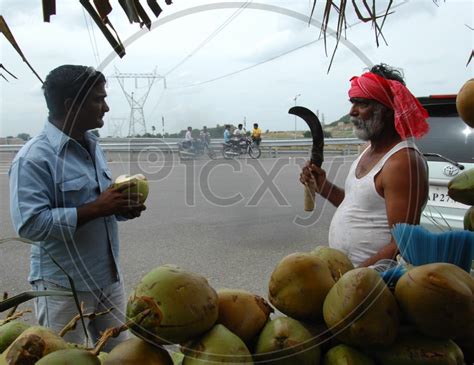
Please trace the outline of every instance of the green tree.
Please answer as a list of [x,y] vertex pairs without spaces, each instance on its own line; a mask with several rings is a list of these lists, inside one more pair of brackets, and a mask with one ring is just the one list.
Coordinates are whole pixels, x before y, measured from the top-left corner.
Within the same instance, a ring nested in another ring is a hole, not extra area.
[[17,136],[17,138],[19,138],[23,140],[23,141],[27,141],[32,138],[31,137],[28,133],[19,133]]
[[[323,130],[324,139],[325,138],[332,138],[332,136],[330,132],[328,131]],[[305,131],[303,135],[305,139],[306,138],[312,138],[311,131]]]

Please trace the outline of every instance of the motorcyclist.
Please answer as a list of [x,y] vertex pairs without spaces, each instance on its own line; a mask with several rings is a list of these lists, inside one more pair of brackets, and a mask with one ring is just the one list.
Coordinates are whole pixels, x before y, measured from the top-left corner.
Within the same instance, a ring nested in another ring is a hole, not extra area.
[[230,125],[226,125],[225,128],[223,138],[224,136],[224,143],[230,143],[232,135],[231,131],[230,130]]
[[235,143],[241,146],[241,147],[245,147],[247,140],[247,135],[246,137],[247,132],[246,131],[244,127],[243,129],[243,124],[238,124],[238,128],[234,130],[233,135],[234,139],[234,143]]
[[210,134],[206,126],[203,126],[203,128],[200,133],[200,138],[202,142],[208,145],[210,144],[211,138]]
[[246,131],[244,127],[243,129],[243,124],[238,124],[238,128],[234,130],[233,134],[237,137],[242,138],[246,136]]
[[183,147],[185,148],[192,149],[193,147],[193,146],[192,127],[190,125],[187,129],[183,143]]

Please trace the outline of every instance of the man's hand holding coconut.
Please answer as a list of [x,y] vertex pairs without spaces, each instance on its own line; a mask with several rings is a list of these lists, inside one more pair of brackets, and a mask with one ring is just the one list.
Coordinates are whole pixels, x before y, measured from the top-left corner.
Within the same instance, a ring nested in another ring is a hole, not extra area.
[[97,200],[88,204],[82,206],[78,208],[78,221],[79,225],[96,218],[102,216],[117,215],[129,219],[140,217],[142,211],[146,209],[144,203],[144,194],[138,192],[135,188],[137,187],[137,183],[133,181],[125,181],[120,183],[114,183],[99,196]]

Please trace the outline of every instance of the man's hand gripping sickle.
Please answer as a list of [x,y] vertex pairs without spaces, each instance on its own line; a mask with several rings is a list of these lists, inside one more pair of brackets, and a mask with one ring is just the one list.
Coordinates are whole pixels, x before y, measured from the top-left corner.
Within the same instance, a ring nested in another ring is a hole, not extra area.
[[[289,109],[289,114],[295,115],[303,119],[308,125],[310,129],[313,141],[310,159],[311,163],[321,168],[323,161],[324,137],[322,127],[318,117],[310,110],[304,107],[296,106]],[[315,203],[315,194],[321,187],[314,183],[305,183],[304,207],[305,211],[313,211]]]

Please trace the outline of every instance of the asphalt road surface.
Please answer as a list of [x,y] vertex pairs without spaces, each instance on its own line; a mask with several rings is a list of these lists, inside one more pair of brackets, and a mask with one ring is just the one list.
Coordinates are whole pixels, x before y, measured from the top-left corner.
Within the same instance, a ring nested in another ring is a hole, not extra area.
[[[127,293],[151,269],[164,264],[173,264],[205,276],[216,290],[222,288],[245,289],[267,298],[268,282],[275,265],[285,256],[292,253],[310,251],[318,245],[327,245],[328,228],[335,207],[317,197],[315,213],[308,213],[303,211],[303,189],[298,180],[300,167],[306,159],[300,157],[256,160],[242,159],[233,161],[221,160],[197,160],[184,163],[176,160],[166,160],[151,156],[147,161],[133,162],[114,160],[109,163],[114,175],[142,173],[150,179],[150,194],[146,202],[147,209],[139,219],[120,223],[121,265]],[[0,290],[13,295],[30,289],[26,279],[29,271],[29,245],[13,242],[0,245]],[[8,163],[2,160],[0,168],[0,209],[1,238],[15,236],[9,216]],[[323,166],[336,184],[341,187],[354,157],[328,157]],[[32,306],[31,302],[21,308]]]

